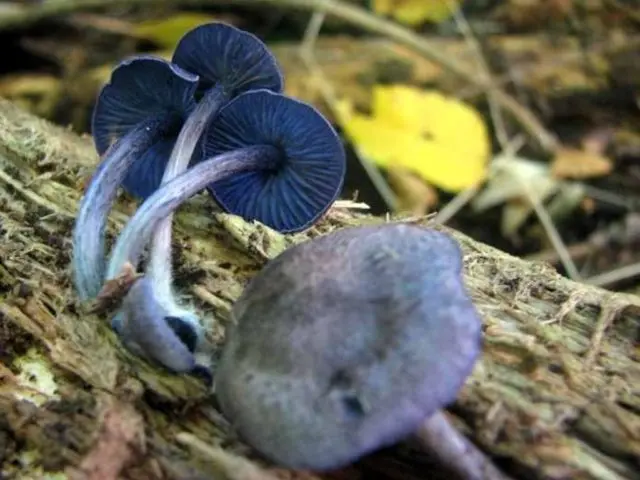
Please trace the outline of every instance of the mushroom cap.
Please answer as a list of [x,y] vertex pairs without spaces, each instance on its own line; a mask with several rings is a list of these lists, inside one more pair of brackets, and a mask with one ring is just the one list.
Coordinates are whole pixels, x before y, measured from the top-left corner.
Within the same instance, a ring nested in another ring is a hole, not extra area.
[[405,224],[387,224],[341,230],[289,249],[268,264],[249,284],[231,311],[235,324],[229,329],[215,380],[216,393],[223,412],[248,443],[274,462],[290,468],[329,470],[343,466],[372,451],[397,442],[413,433],[427,417],[453,401],[481,352],[481,320],[463,285],[461,252],[455,240],[442,232]]
[[203,159],[241,148],[258,145],[273,145],[281,151],[281,158],[278,167],[242,172],[211,184],[208,189],[223,209],[249,220],[257,220],[281,232],[292,232],[301,230],[311,225],[329,208],[342,189],[346,166],[345,152],[337,134],[328,121],[312,106],[284,95],[264,90],[254,90],[238,96],[222,109],[203,137]]
[[264,43],[253,34],[224,23],[216,22],[198,26],[185,34],[179,42],[172,58],[173,63],[199,76],[198,93],[202,93],[215,85],[221,84],[230,98],[251,89],[265,89],[280,93],[283,89],[284,79],[275,58]]
[[92,120],[92,131],[95,145],[99,154],[103,155],[111,145],[125,135],[135,126],[152,117],[166,117],[168,126],[167,132],[132,165],[123,182],[123,187],[128,193],[143,198],[149,196],[159,185],[174,143],[185,119],[195,105],[194,96],[197,88],[198,77],[167,61],[150,55],[140,55],[128,59],[119,64],[112,73],[110,81],[101,90],[94,109]]

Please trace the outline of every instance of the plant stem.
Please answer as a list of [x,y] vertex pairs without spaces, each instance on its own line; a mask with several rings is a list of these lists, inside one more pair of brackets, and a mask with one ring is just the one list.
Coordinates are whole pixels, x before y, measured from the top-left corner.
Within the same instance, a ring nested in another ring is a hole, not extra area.
[[156,361],[166,368],[178,373],[191,371],[195,365],[195,359],[188,347],[166,321],[166,317],[169,313],[156,296],[153,284],[145,276],[136,281],[127,294],[122,303],[120,324],[117,329],[120,337],[127,348],[137,355]]

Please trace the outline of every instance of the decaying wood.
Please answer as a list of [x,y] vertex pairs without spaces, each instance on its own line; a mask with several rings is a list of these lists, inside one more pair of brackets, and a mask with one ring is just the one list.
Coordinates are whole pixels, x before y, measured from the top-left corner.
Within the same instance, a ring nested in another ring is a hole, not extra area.
[[[102,316],[88,314],[75,301],[69,278],[70,233],[81,190],[97,161],[91,142],[29,115],[5,100],[0,100],[0,453],[2,477],[41,478],[44,472],[64,472],[68,478],[177,478],[181,479],[354,478],[431,478],[425,467],[429,462],[408,444],[371,456],[351,468],[325,476],[288,472],[263,462],[235,437],[200,380],[167,374],[124,352]],[[457,426],[515,478],[629,479],[640,477],[640,352],[638,348],[640,299],[569,282],[544,264],[524,262],[452,231],[465,250],[466,282],[483,316],[485,327],[484,356],[450,410]],[[176,256],[178,285],[204,316],[212,344],[220,345],[230,305],[262,264],[289,245],[343,226],[384,221],[335,209],[310,232],[286,237],[229,216],[211,213],[211,203],[205,196],[194,199],[177,216]],[[109,229],[112,237],[134,208],[133,202],[121,198]]]

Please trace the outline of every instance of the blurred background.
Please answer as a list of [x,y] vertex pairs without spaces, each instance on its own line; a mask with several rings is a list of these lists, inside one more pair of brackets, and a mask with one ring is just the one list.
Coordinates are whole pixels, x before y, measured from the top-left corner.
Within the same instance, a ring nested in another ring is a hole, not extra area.
[[431,216],[475,238],[523,258],[549,262],[569,278],[622,291],[640,293],[640,3],[636,0],[307,0],[127,0],[0,0],[0,95],[34,113],[77,132],[90,134],[90,120],[95,97],[116,64],[129,55],[145,52],[169,58],[182,33],[208,21],[224,21],[256,34],[272,48],[285,72],[286,93],[316,105],[342,134],[349,156],[348,176],[343,198],[366,203],[374,214]]

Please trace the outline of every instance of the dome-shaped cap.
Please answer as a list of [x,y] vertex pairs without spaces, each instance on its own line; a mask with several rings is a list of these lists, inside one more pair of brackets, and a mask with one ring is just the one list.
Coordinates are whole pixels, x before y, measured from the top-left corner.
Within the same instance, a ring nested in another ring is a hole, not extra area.
[[215,22],[196,27],[184,35],[176,47],[172,61],[183,68],[198,75],[200,82],[198,89],[200,93],[220,83],[231,97],[253,89],[266,89],[276,92],[282,92],[284,80],[280,69],[275,58],[264,43],[254,35],[224,23]]
[[437,231],[404,224],[390,224],[342,230],[291,248],[272,261],[250,282],[231,312],[236,325],[229,329],[216,378],[216,392],[223,412],[247,442],[276,463],[291,468],[325,470],[341,467],[372,451],[408,437],[430,414],[452,402],[474,365],[481,351],[481,320],[463,285],[460,247],[447,235]]

